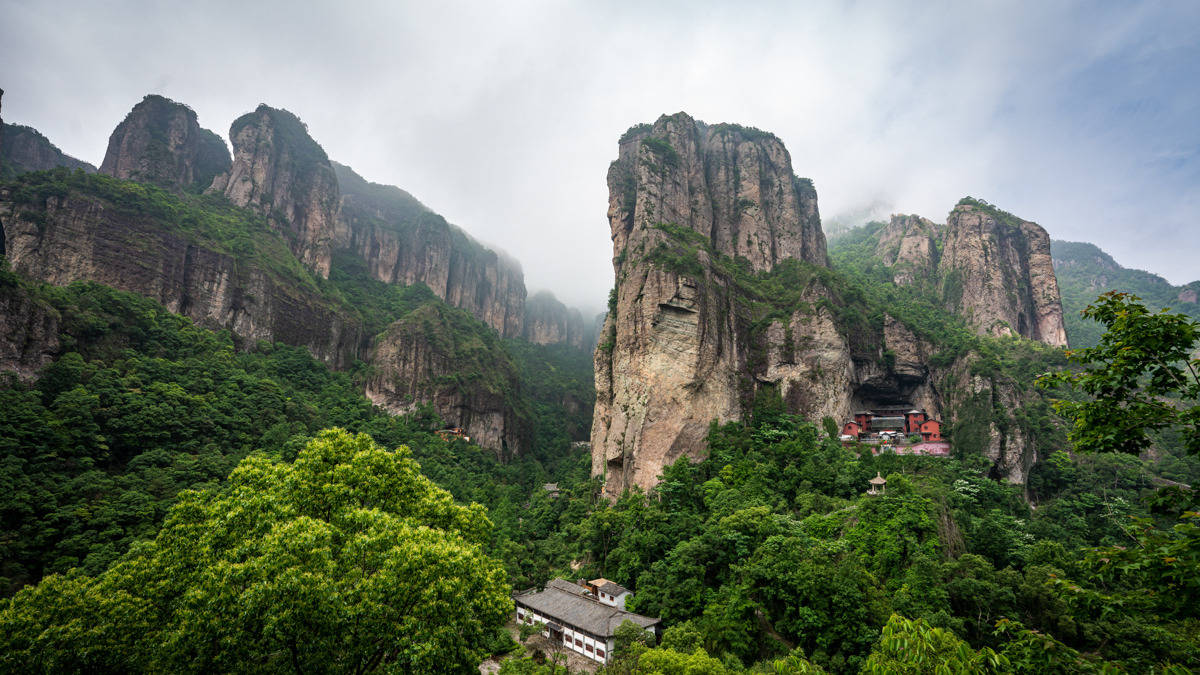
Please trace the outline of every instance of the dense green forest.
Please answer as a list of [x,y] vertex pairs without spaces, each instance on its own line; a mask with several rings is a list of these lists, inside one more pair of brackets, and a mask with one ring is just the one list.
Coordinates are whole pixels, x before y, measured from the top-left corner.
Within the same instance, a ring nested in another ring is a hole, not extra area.
[[[422,287],[373,282],[353,256],[336,255],[329,280],[317,280],[292,262],[274,267],[337,307],[351,308],[371,336],[400,321],[449,341],[466,378],[503,392],[529,425],[532,450],[507,461],[464,441],[439,438],[440,421],[431,409],[391,417],[362,396],[366,365],[334,372],[297,346],[243,342],[228,332],[207,330],[147,299],[88,282],[57,288],[21,278],[0,258],[0,296],[38,305],[58,319],[58,356],[31,380],[0,374],[0,542],[0,671],[469,671],[485,656],[518,649],[501,628],[511,613],[510,592],[561,578],[605,576],[635,591],[631,610],[664,618],[661,645],[626,639],[608,673],[841,672],[1183,672],[1200,667],[1200,531],[1194,485],[1200,477],[1186,410],[1145,435],[1149,452],[1071,452],[1072,445],[1110,449],[1051,410],[1077,420],[1091,413],[1087,385],[1109,386],[1079,358],[1127,358],[1119,340],[1076,358],[1027,340],[983,338],[942,308],[954,280],[898,288],[872,254],[871,228],[845,234],[831,249],[833,271],[795,264],[757,275],[735,260],[719,259],[720,271],[748,297],[755,330],[800,301],[799,290],[818,282],[833,295],[836,319],[866,345],[876,338],[887,313],[937,348],[930,365],[945,366],[969,354],[972,374],[1018,384],[1031,398],[1013,421],[1035,432],[1039,457],[1023,487],[994,481],[979,440],[988,423],[1011,423],[989,404],[951,427],[954,458],[859,454],[836,441],[837,426],[789,416],[773,390],[761,390],[746,421],[711,427],[707,459],[668,466],[655,490],[606,502],[590,472],[590,455],[571,441],[587,435],[593,398],[590,355],[576,349],[506,340]],[[115,203],[181,218],[197,237],[227,244],[253,240],[251,260],[290,260],[262,222],[230,208],[109,179],[53,171],[21,182],[33,199],[46,190],[99,190]],[[1187,399],[1160,370],[1141,384],[1127,362],[1134,379],[1112,386],[1149,392],[1139,406]],[[647,253],[653,262],[687,269],[700,243],[669,230],[673,244]],[[553,668],[533,659],[513,658],[501,672],[544,673]],[[1110,299],[1112,332],[1141,314]],[[867,480],[886,476],[886,494],[866,495]],[[1066,373],[1038,391],[1033,382],[1047,370]],[[1182,317],[1171,326],[1186,339],[1189,325]]]
[[[5,269],[1,283],[5,293],[29,293],[61,315],[63,356],[42,370],[34,384],[9,378],[3,387],[5,579],[9,593],[50,573],[47,581],[17,595],[0,625],[14,654],[61,655],[122,632],[101,623],[94,632],[39,643],[30,632],[46,618],[51,596],[59,611],[126,617],[121,605],[92,606],[90,588],[110,593],[162,568],[162,549],[180,545],[163,521],[196,496],[231,509],[229,475],[243,461],[247,471],[279,471],[301,456],[320,429],[334,426],[368,434],[384,448],[407,447],[422,471],[460,503],[479,503],[488,510],[482,551],[506,571],[504,587],[529,588],[554,576],[605,576],[636,591],[633,609],[663,618],[667,627],[661,646],[629,644],[613,672],[675,672],[680,663],[699,668],[698,673],[771,668],[773,672],[891,672],[912,655],[895,642],[927,643],[928,658],[998,672],[1073,672],[1099,668],[1107,661],[1137,673],[1171,664],[1199,666],[1198,626],[1187,575],[1196,572],[1200,550],[1192,493],[1156,490],[1165,472],[1188,484],[1200,477],[1195,457],[1166,453],[1154,461],[1123,454],[1049,454],[1029,475],[1028,502],[1022,490],[987,478],[987,461],[977,454],[952,459],[867,454],[857,458],[822,429],[782,412],[782,403],[764,395],[750,421],[712,428],[709,457],[698,464],[681,459],[651,495],[629,494],[613,505],[599,499],[588,456],[571,448],[568,425],[583,423],[536,406],[538,441],[533,454],[504,465],[491,454],[460,441],[447,443],[431,432],[440,426],[432,412],[393,418],[375,409],[362,396],[353,372],[332,372],[298,347],[257,344],[251,350],[236,350],[232,336],[203,329],[145,299],[90,283],[58,288],[26,282]],[[587,361],[564,351],[523,344],[509,346],[536,399],[588,395],[574,373]],[[153,657],[160,660],[91,663],[95,667],[192,667],[170,659],[195,658],[191,624],[165,622],[180,650]],[[470,659],[513,646],[483,626],[469,651]],[[263,642],[239,646],[266,669],[286,668]],[[864,496],[867,479],[879,473],[889,479],[885,496]],[[539,672],[534,661],[506,661],[505,670]],[[123,653],[145,658],[145,643],[118,643]],[[273,640],[255,625],[246,639]],[[557,497],[541,489],[541,482],[558,481]],[[188,611],[230,612],[236,604]],[[83,663],[37,661],[48,667]]]
[[[1036,508],[1017,487],[986,478],[986,459],[854,454],[812,424],[781,412],[781,405],[766,400],[749,422],[712,427],[709,457],[696,464],[683,459],[667,469],[652,495],[634,494],[588,509],[586,496],[536,505],[530,519],[557,522],[562,558],[588,561],[578,576],[603,576],[635,590],[634,611],[662,617],[667,631],[644,665],[616,664],[609,672],[679,672],[661,664],[693,664],[703,672],[735,672],[756,663],[770,671],[779,660],[802,659],[831,672],[934,672],[915,667],[911,650],[888,656],[888,638],[929,642],[945,652],[937,659],[967,658],[968,670],[1003,672],[1091,672],[1106,667],[1144,673],[1171,664],[1200,667],[1195,575],[1200,569],[1200,538],[1193,491],[1163,490],[1144,460],[1125,454],[1071,455],[1061,450],[1035,466],[1029,482]],[[878,473],[888,478],[884,496],[866,495],[867,480]],[[1193,461],[1189,477],[1200,476]]]
[[[388,447],[410,444],[425,473],[464,502],[474,501],[493,507],[524,501],[530,488],[562,472],[564,463],[587,471],[572,448],[568,425],[577,424],[549,395],[586,397],[591,371],[558,350],[523,344],[520,354],[528,372],[558,372],[559,381],[539,378],[547,402],[536,404],[537,450],[515,462],[502,464],[490,453],[460,441],[449,444],[432,432],[443,426],[432,411],[396,418],[373,407],[356,384],[357,371],[333,372],[300,348],[263,343],[238,351],[230,333],[208,331],[144,298],[88,282],[57,288],[23,280],[3,266],[0,270],[0,293],[28,295],[60,316],[62,354],[29,384],[7,373],[0,385],[0,448],[5,489],[0,499],[0,536],[8,543],[0,554],[0,567],[6,595],[44,575],[77,567],[90,574],[100,573],[138,540],[153,536],[178,491],[221,482],[241,459],[254,452],[290,460],[311,434],[332,426],[366,432]],[[437,302],[426,289],[407,291],[424,303]]]

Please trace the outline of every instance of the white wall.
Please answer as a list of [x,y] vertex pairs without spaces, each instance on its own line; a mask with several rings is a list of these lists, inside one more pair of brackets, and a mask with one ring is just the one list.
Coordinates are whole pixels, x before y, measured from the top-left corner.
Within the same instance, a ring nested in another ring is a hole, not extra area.
[[[532,618],[533,623],[540,623],[547,624],[553,622],[563,625],[563,644],[572,650],[599,662],[607,662],[612,651],[611,644],[596,640],[581,632],[577,632],[567,624],[561,624],[558,620],[545,617],[530,609],[518,607],[517,611],[518,623],[524,624],[528,618]],[[540,633],[547,638],[551,637],[548,629]],[[596,652],[597,648],[604,650],[604,656],[598,656]],[[574,644],[577,638],[581,641],[580,645]],[[587,651],[589,646],[592,651]]]

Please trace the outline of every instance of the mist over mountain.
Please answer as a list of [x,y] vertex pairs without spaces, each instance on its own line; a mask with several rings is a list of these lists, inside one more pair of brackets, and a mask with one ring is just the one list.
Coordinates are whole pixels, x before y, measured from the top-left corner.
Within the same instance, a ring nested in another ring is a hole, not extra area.
[[1200,671],[1200,281],[1194,281],[1197,145],[1200,9],[1187,5],[835,3],[569,4],[531,0],[492,5],[388,3],[7,3],[0,14],[0,56],[10,63],[0,100],[0,629],[0,672],[331,672],[664,675],[668,673],[1180,673]]

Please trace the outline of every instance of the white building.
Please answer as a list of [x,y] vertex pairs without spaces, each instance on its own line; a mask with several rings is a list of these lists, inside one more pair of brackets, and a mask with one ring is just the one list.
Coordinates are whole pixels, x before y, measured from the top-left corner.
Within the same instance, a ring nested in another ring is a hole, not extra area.
[[588,583],[577,584],[561,579],[555,579],[548,582],[544,590],[521,593],[514,596],[518,623],[531,624],[542,623],[546,625],[544,636],[596,661],[607,663],[611,657],[616,629],[625,621],[631,621],[657,636],[660,619],[635,614],[624,609],[626,599],[631,595],[628,590],[608,580],[598,579]]

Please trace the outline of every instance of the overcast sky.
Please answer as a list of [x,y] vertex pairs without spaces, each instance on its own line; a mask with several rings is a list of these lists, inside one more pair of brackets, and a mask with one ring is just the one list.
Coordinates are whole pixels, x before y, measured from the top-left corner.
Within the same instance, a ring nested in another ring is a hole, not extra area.
[[507,250],[522,262],[530,292],[547,287],[568,303],[599,312],[612,281],[605,174],[624,129],[681,110],[706,121],[747,124],[777,133],[791,152],[796,173],[814,179],[824,220],[915,212],[941,222],[960,196],[976,196],[1044,226],[1053,238],[1095,242],[1126,266],[1150,269],[1178,284],[1200,278],[1200,2],[829,2],[732,3],[680,2],[253,2],[127,2],[0,0],[0,83],[5,121],[34,125],[67,153],[99,165],[111,130],[145,93],[159,93],[194,107],[202,125],[226,136],[231,120],[262,102],[298,113],[329,155],[373,181],[398,185],[479,238]]

